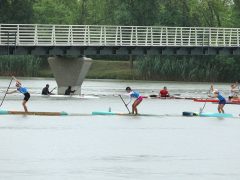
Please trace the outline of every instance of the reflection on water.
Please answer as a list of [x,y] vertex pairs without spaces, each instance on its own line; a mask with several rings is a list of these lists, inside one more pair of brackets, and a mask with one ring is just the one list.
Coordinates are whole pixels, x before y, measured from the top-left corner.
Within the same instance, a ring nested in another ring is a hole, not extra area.
[[[160,116],[91,116],[91,111],[107,111],[110,106],[113,112],[128,112],[119,97],[114,95],[124,93],[125,86],[130,86],[145,95],[157,92],[166,84],[172,93],[179,93],[184,96],[205,96],[210,84],[194,84],[154,82],[96,81],[85,81],[82,88],[83,94],[92,95],[101,95],[98,99],[47,98],[35,97],[29,101],[28,106],[31,111],[64,111],[72,113],[84,113],[89,115],[81,116],[51,117],[31,116],[1,116],[0,131],[1,146],[0,151],[0,179],[16,179],[20,180],[33,179],[55,180],[64,179],[86,179],[92,180],[107,179],[111,180],[134,179],[142,179],[153,180],[157,179],[172,180],[186,180],[199,179],[214,180],[239,179],[240,155],[239,131],[240,125],[239,118],[219,119],[215,118],[181,117],[182,111],[197,111],[205,104],[194,102],[190,100],[174,100],[144,99],[139,108],[139,113],[155,114]],[[40,93],[47,82],[53,87],[57,84],[51,79],[26,79],[22,82],[34,93]],[[4,102],[2,109],[13,110],[22,110],[21,102],[22,96],[16,96],[12,99],[9,95]],[[225,110],[237,116],[239,112],[239,105],[226,105]],[[216,112],[216,104],[207,103],[204,111],[209,112]],[[228,84],[218,84],[217,88],[228,94]],[[1,78],[0,90],[4,90],[8,85],[9,81]]]

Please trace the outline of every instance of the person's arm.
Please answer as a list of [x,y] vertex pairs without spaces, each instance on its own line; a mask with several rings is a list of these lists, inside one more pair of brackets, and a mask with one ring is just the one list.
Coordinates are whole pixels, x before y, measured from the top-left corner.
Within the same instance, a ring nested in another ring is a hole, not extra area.
[[12,76],[12,77],[16,82],[17,83],[21,84],[21,83],[18,79],[17,80],[15,76]]
[[213,86],[213,84],[211,84],[210,89],[211,93],[212,92],[214,91]]
[[238,83],[237,81],[233,86],[231,90],[233,93],[238,93],[239,92],[239,88]]
[[12,90],[14,91],[9,91],[11,92],[7,91],[6,94],[12,94],[17,92],[17,90]]
[[132,102],[132,97],[131,96],[132,92],[128,93],[127,95],[129,98],[128,102],[126,103],[127,105],[130,104],[131,100]]
[[211,84],[208,95],[208,97],[213,98],[218,97],[216,96],[215,95],[213,92],[214,92],[213,84]]
[[167,91],[167,96],[170,96],[168,89]]

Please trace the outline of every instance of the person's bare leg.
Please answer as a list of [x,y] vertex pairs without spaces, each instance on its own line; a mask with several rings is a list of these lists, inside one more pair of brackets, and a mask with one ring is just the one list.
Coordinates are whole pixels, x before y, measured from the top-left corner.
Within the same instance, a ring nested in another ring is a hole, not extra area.
[[28,112],[27,106],[26,105],[27,101],[23,100],[22,106],[23,105],[25,113],[26,112]]
[[138,112],[137,107],[135,105],[135,113],[137,116]]
[[223,110],[224,104],[221,104],[220,107],[221,112],[224,113],[224,108]]
[[219,103],[218,108],[218,112],[221,113],[221,108]]
[[133,105],[134,105],[135,111],[136,116],[138,113],[137,106],[142,102],[140,100],[136,100]]

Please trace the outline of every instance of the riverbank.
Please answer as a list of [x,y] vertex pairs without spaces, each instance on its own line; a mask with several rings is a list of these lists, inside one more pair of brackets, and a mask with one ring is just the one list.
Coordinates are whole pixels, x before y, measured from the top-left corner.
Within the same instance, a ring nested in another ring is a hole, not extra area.
[[[136,70],[130,68],[130,62],[128,61],[115,61],[97,60],[93,60],[92,66],[91,67],[88,73],[86,78],[95,79],[139,79],[139,77],[137,74]],[[49,66],[47,67],[42,67],[39,71],[39,76],[42,77],[53,77],[52,71],[51,70]]]

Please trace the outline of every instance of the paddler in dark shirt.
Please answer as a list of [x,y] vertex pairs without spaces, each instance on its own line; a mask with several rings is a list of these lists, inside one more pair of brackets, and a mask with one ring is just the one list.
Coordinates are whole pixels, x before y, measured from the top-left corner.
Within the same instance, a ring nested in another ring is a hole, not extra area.
[[68,86],[68,87],[65,92],[65,95],[70,95],[76,91],[77,90],[71,90],[71,86]]
[[[51,95],[54,94],[49,91],[49,84],[45,84],[47,85],[42,89],[42,95]],[[54,87],[54,89],[55,89],[55,88]]]

